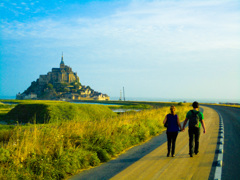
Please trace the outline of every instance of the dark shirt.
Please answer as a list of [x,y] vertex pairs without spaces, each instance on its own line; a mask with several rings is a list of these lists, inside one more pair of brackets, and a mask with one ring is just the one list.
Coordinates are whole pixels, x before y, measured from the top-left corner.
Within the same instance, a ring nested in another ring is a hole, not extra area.
[[167,117],[167,124],[168,122],[167,132],[175,132],[179,131],[179,129],[177,121],[177,115],[175,114],[176,115],[168,114]]

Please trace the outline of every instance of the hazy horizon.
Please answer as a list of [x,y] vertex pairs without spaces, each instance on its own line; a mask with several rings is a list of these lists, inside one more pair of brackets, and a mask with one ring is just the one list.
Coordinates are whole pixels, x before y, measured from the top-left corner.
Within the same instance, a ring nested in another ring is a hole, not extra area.
[[[128,101],[146,101],[167,102],[184,102],[184,101],[188,102],[192,103],[190,102],[198,101],[200,103],[236,103],[240,104],[240,99],[206,99],[192,99],[186,98],[182,99],[178,98],[171,98],[151,97],[126,97],[125,100]],[[16,96],[0,96],[0,101],[1,99],[5,100],[8,100],[15,99]],[[117,101],[115,100],[119,100],[120,96],[120,95],[118,96],[110,97],[110,100]]]
[[25,0],[18,2],[11,2],[4,0],[0,4],[1,17],[0,44],[0,97],[9,96],[15,96],[18,92],[22,92],[30,86],[32,81],[36,81],[41,74],[47,74],[52,68],[59,67],[63,51],[65,64],[71,67],[73,71],[77,73],[83,85],[88,85],[95,90],[113,97],[119,97],[120,91],[124,85],[127,97],[170,99],[178,99],[215,100],[219,101],[226,100],[240,103],[240,8],[240,0],[205,0],[201,1],[195,0],[188,1],[147,0],[128,0],[119,1],[115,0],[79,1],[74,0],[50,1],[41,1]]

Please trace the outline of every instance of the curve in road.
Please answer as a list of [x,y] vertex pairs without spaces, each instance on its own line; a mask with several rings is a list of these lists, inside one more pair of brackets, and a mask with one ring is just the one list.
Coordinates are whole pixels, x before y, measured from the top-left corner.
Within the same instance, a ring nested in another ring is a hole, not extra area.
[[224,151],[223,155],[224,155],[223,159],[222,168],[222,177],[221,175],[222,180],[227,180],[231,179],[232,180],[239,179],[239,175],[240,165],[239,167],[240,159],[240,152],[239,154],[240,146],[240,108],[221,106],[209,105],[207,106],[211,108],[218,112],[221,116],[223,120],[224,126]]
[[219,117],[217,112],[212,109],[204,106],[204,112],[205,122],[207,130],[206,135],[201,132],[200,141],[200,153],[192,158],[189,157],[188,136],[187,128],[184,132],[179,133],[176,144],[176,157],[166,157],[167,153],[166,135],[165,133],[152,139],[148,142],[140,146],[137,146],[131,149],[125,154],[123,154],[118,158],[100,166],[86,171],[72,178],[72,180],[81,179],[144,179],[208,179],[214,175],[212,166],[215,159],[215,152],[217,147],[219,127]]

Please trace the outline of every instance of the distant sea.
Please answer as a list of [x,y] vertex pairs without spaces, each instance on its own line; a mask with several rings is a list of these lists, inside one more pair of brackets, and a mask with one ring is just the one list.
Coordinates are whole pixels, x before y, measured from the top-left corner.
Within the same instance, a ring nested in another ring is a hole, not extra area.
[[16,96],[1,96],[0,94],[0,99],[7,99],[5,100],[10,99],[16,99]]
[[[228,99],[197,99],[185,98],[187,99],[179,98],[150,98],[144,97],[146,98],[142,97],[126,97],[125,101],[149,101],[166,102],[191,102],[198,101],[200,103],[240,103],[240,99],[236,100]],[[110,97],[110,100],[119,100],[119,97]]]
[[[126,97],[125,100],[128,101],[149,101],[166,102],[185,102],[183,101],[190,102],[197,101],[201,103],[240,103],[240,99],[235,100],[229,99],[194,99],[174,98],[158,98],[140,97]],[[1,96],[0,94],[0,99],[14,99],[17,97],[15,96]],[[119,100],[119,97],[110,97],[110,100]]]

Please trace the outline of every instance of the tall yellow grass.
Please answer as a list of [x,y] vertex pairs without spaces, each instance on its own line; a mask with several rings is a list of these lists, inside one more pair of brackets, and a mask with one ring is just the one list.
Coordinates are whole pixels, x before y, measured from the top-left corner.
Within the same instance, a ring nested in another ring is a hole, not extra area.
[[[97,121],[80,121],[76,120],[67,122],[42,125],[17,126],[14,130],[10,130],[9,137],[5,137],[5,142],[2,140],[0,147],[0,179],[63,179],[77,173],[81,170],[93,166],[97,166],[100,162],[105,162],[116,156],[127,148],[145,141],[150,138],[160,133],[165,129],[162,124],[165,115],[169,113],[169,107],[158,108],[160,109],[145,110],[136,113],[131,112],[111,118],[105,119],[101,119]],[[184,120],[186,114],[190,107],[186,106],[177,106],[176,109],[180,120]]]

